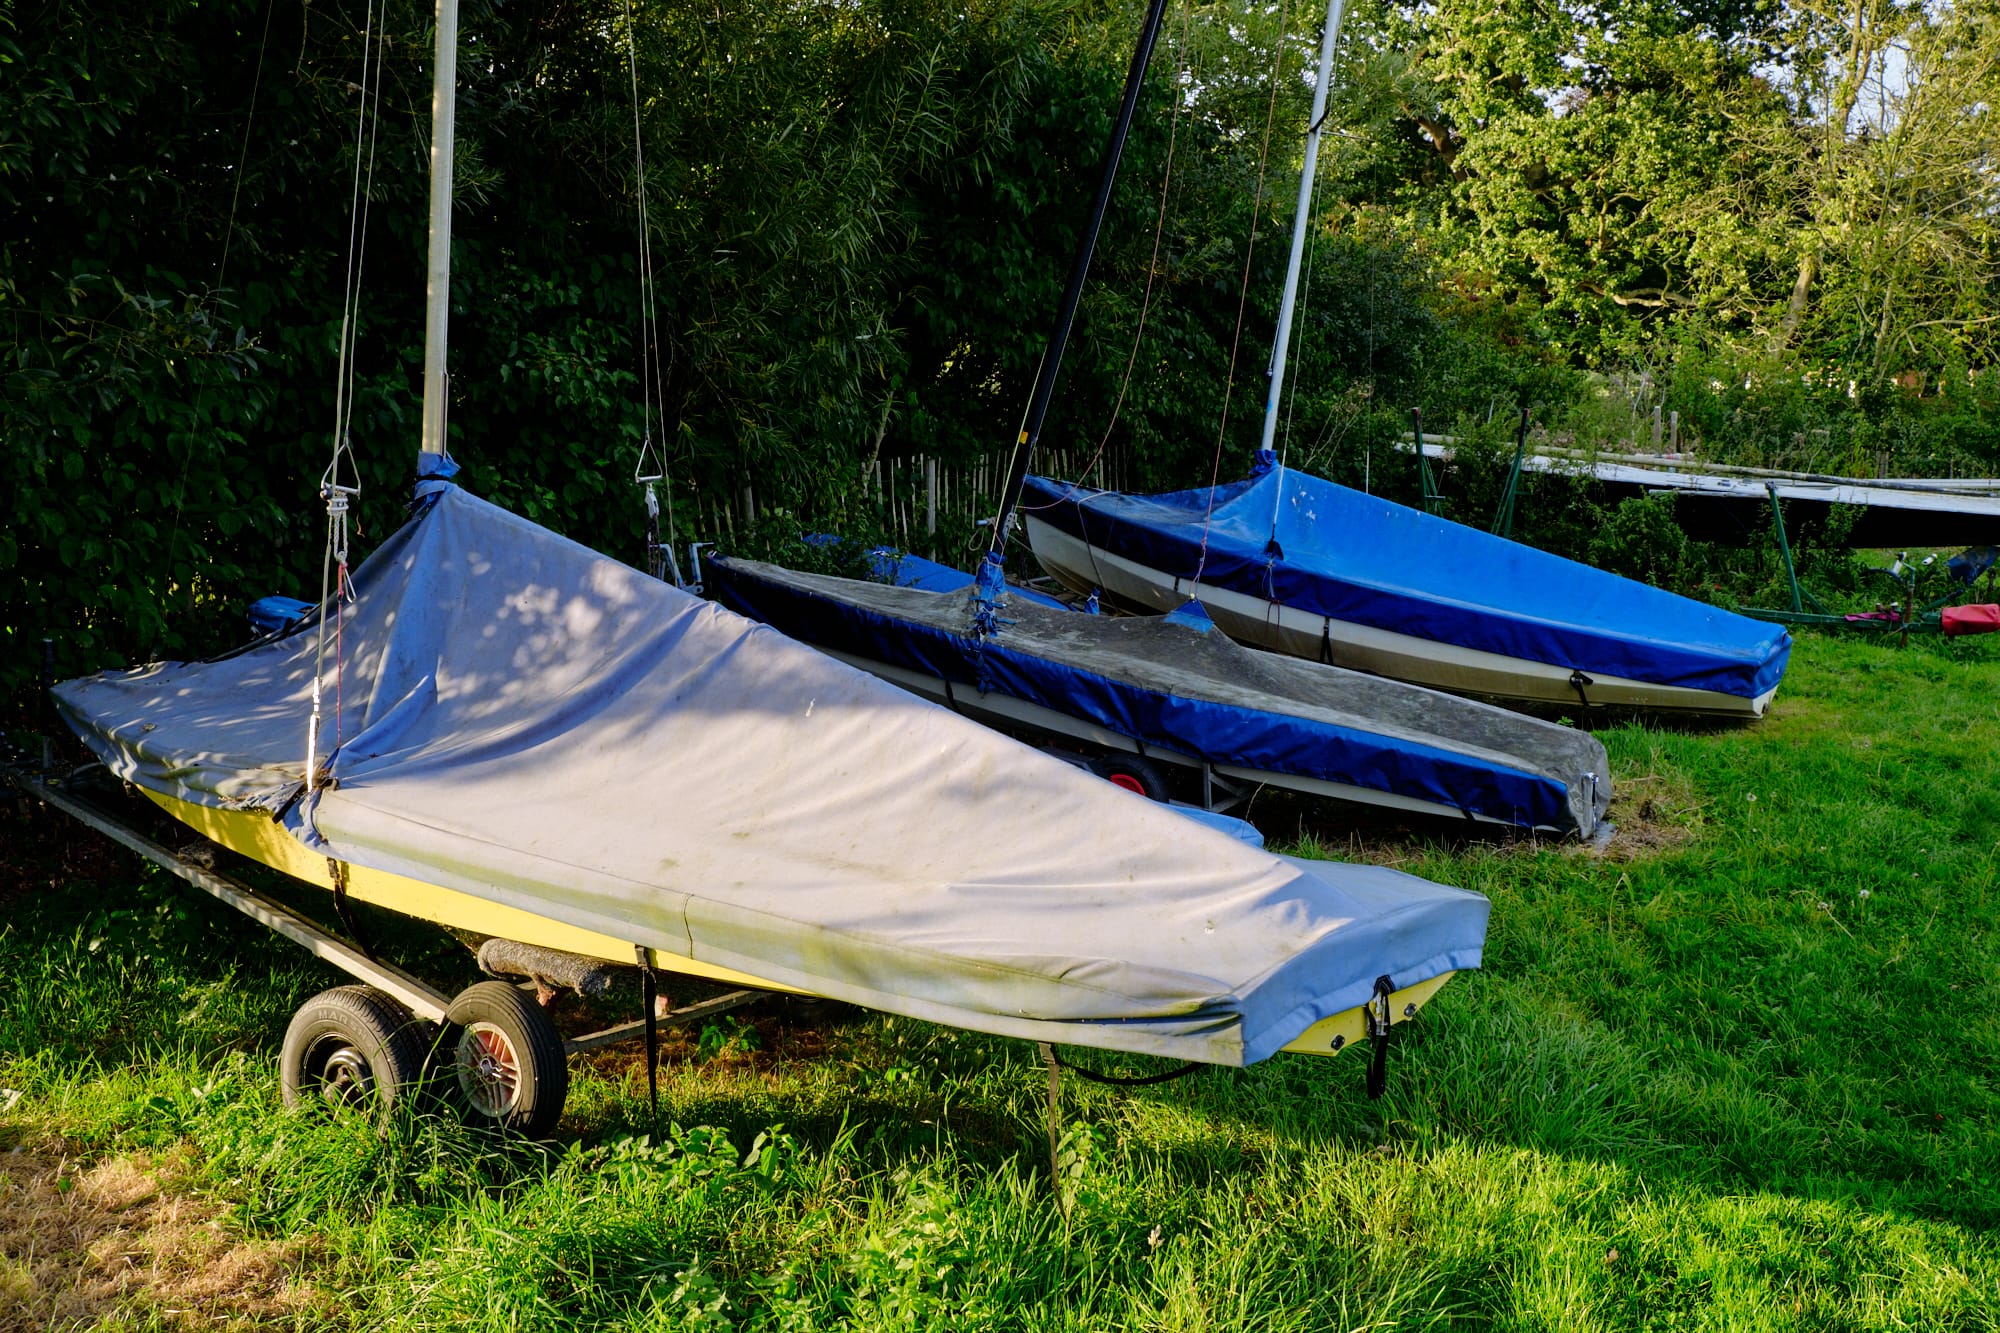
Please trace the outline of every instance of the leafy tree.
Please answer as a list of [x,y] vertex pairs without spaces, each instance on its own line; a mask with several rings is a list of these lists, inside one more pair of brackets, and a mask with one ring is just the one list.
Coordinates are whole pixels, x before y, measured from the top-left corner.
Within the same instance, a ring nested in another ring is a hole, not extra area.
[[[315,595],[323,536],[314,489],[328,458],[355,186],[367,218],[353,368],[363,547],[396,524],[412,449],[420,358],[429,47],[428,6],[247,0],[94,6],[45,0],[10,11],[0,103],[0,183],[10,220],[0,238],[0,322],[12,352],[0,418],[10,522],[0,543],[0,688],[27,683],[44,633],[58,637],[65,670],[226,646],[244,601],[272,590]],[[732,496],[744,484],[808,522],[866,522],[850,510],[861,472],[881,453],[981,453],[1004,439],[1044,338],[1138,14],[1062,0],[989,0],[966,8],[890,0],[774,8],[639,1],[635,29],[658,287],[667,450],[679,503]],[[631,100],[623,3],[470,4],[462,16],[450,436],[474,486],[531,517],[636,557],[640,511],[628,472],[642,431]],[[1215,50],[1183,126],[1182,164],[1147,351],[1177,375],[1153,401],[1219,402],[1222,334],[1238,311],[1236,272],[1258,198],[1241,180],[1258,160],[1239,123],[1272,100],[1260,53],[1239,51],[1227,11],[1195,9],[1181,27]],[[1132,310],[1124,287],[1152,242],[1153,193],[1170,117],[1144,117],[1061,408],[1080,434],[1108,421]],[[1262,357],[1253,303],[1241,364]],[[1155,111],[1177,95],[1156,71]],[[1161,432],[1141,409],[1126,427]]]
[[1988,362],[1993,348],[1996,210],[2000,197],[1991,166],[2000,138],[1992,109],[2000,92],[2000,17],[1989,5],[1906,6],[1871,0],[1831,11],[1808,5],[1802,12],[1818,40],[1807,48],[1822,56],[1801,81],[1801,120],[1793,143],[1759,143],[1792,192],[1791,229],[1798,271],[1776,338],[1781,345],[1797,336],[1852,377],[1874,386],[1903,371],[1934,372],[1954,350]]
[[[865,534],[881,521],[863,481],[876,463],[922,454],[967,464],[1010,440],[1061,288],[1141,10],[1135,0],[812,0],[788,6],[666,0],[625,0],[468,1],[462,19],[450,431],[471,486],[532,518],[637,559],[642,515],[630,468],[649,428],[666,457],[679,535],[716,526],[747,487],[774,517],[741,541],[778,541],[800,526]],[[1993,166],[2000,37],[1990,2],[1750,0],[1368,0],[1348,15],[1318,189],[1281,437],[1297,463],[1408,497],[1415,484],[1388,448],[1418,405],[1432,425],[1496,442],[1517,403],[1571,438],[1619,441],[1653,406],[1682,413],[1684,438],[1749,461],[1944,471],[1998,462]],[[422,329],[431,7],[416,0],[22,0],[0,12],[0,504],[0,690],[24,699],[44,634],[58,638],[64,671],[227,646],[251,596],[318,589],[324,537],[316,485],[330,453],[351,238],[364,236],[352,366],[363,549],[399,521],[416,428]],[[1302,0],[1177,0],[1153,67],[1045,438],[1079,468],[1093,461],[1142,488],[1196,484],[1240,467],[1257,437],[1321,9]],[[1602,524],[1583,491],[1539,481],[1521,530],[1580,555]],[[638,84],[661,374],[643,384],[633,84]],[[1637,551],[1664,540],[1652,511],[1633,511],[1601,556],[1676,580]],[[1452,502],[1483,524],[1484,475],[1469,461]]]

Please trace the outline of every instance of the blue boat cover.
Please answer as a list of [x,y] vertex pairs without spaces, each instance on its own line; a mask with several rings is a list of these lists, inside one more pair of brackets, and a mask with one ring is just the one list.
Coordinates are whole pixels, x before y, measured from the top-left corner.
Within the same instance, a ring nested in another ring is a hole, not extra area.
[[1791,638],[1785,630],[1281,466],[1263,450],[1250,478],[1221,486],[1148,496],[1108,492],[1030,476],[1023,491],[1022,509],[1082,541],[1168,573],[1341,621],[1517,658],[1651,683],[1756,698],[1777,686],[1787,663]]
[[725,605],[824,649],[926,675],[959,688],[1021,699],[1163,750],[1275,775],[1291,775],[1423,800],[1463,813],[1532,828],[1590,835],[1610,798],[1608,763],[1602,745],[1586,733],[1416,686],[1244,648],[1216,630],[1197,604],[1165,617],[1091,617],[1008,599],[993,632],[981,635],[970,595],[888,587],[743,560],[712,559],[704,586]]
[[1254,847],[1261,848],[1265,846],[1265,839],[1261,831],[1245,820],[1219,812],[1205,810],[1197,806],[1173,804],[1168,807],[1176,813],[1195,822],[1224,833],[1234,839]]
[[[970,592],[975,577],[964,570],[888,546],[877,546],[868,553],[868,569],[873,579],[900,588],[919,588],[925,592]],[[1060,707],[1067,692],[1057,687],[1051,691],[1038,691],[1038,696],[1073,717],[1081,717],[1099,726],[1116,728],[1133,716],[1129,708],[1112,717],[1093,706],[1103,691],[1068,695],[1068,707]],[[1189,805],[1176,805],[1175,810],[1254,847],[1264,846],[1264,837],[1252,823]],[[1228,760],[1202,750],[1202,737],[1159,737],[1134,737],[1158,747],[1191,753],[1209,761]],[[1166,617],[1167,624],[1190,624],[1199,630],[1212,630],[1214,624],[1199,602],[1190,602]],[[1015,583],[1007,589],[1011,595],[1051,610],[1077,610],[1067,602]],[[1516,809],[1516,815],[1528,816],[1528,827],[1534,827],[1534,815],[1545,817],[1563,808],[1560,799],[1562,784],[1558,781],[1554,800],[1537,803],[1533,816],[1524,809]],[[739,593],[723,599],[731,608],[770,624],[772,620],[757,611],[751,599]],[[1324,752],[1316,747],[1305,752],[1313,757],[1306,767],[1325,777],[1328,772]],[[1103,688],[1116,693],[1121,686],[1135,690],[1131,683],[1105,682]],[[1610,780],[1598,785],[1603,801],[1610,802]],[[847,650],[858,652],[868,645],[857,637]],[[1279,727],[1301,723],[1296,717],[1281,717]],[[791,632],[801,627],[777,620],[778,628]],[[1566,825],[1543,825],[1566,831]],[[1317,739],[1305,737],[1309,746]],[[877,637],[873,646],[883,646]],[[817,646],[834,646],[825,642]]]
[[301,792],[318,634],[300,632],[209,663],[164,663],[65,682],[56,692],[64,716],[114,773],[164,797],[271,817],[313,851],[785,986],[908,1016],[1012,1036],[1238,1064],[1264,1059],[1320,1020],[1363,1004],[1383,974],[1402,987],[1480,962],[1487,900],[1380,867],[1301,861],[1253,849],[486,503],[434,475],[427,506],[357,570],[325,688],[324,783]]
[[272,634],[294,627],[314,611],[313,604],[280,595],[270,595],[252,602],[245,612],[253,630],[260,634]]
[[[875,548],[868,553],[871,579],[888,585],[942,593],[967,592],[975,585],[975,575],[953,567],[887,546]],[[1056,610],[1072,610],[1067,604],[1056,598],[1029,588],[1011,584],[1008,591],[1011,597]]]

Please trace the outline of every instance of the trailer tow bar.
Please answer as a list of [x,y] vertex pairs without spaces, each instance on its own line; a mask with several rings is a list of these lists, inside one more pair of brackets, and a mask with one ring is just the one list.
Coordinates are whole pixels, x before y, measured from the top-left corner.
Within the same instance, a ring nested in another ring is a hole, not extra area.
[[358,979],[394,997],[419,1017],[441,1023],[451,1002],[450,998],[395,966],[372,959],[304,917],[249,886],[185,858],[69,792],[52,780],[8,769],[4,776],[26,794],[75,818]]

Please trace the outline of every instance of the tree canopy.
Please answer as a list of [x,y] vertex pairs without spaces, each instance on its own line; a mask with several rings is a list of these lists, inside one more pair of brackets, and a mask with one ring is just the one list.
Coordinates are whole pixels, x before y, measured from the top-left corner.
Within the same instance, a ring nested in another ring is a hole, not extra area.
[[[751,488],[789,526],[866,526],[865,479],[877,463],[920,455],[970,465],[1010,440],[1076,240],[1140,11],[1099,0],[706,0],[592,0],[470,0],[462,17],[450,437],[476,488],[536,519],[636,559],[641,518],[630,475],[654,394],[673,498],[686,514]],[[1286,414],[1288,446],[1329,476],[1365,476],[1413,406],[1469,435],[1526,402],[1549,429],[1610,440],[1654,405],[1670,405],[1709,452],[1822,467],[1990,470],[1994,457],[1994,106],[2000,105],[2000,28],[1993,5],[1803,0],[1362,0],[1344,31]],[[30,680],[44,634],[59,639],[65,670],[222,647],[252,596],[317,589],[324,523],[314,492],[328,458],[348,265],[361,268],[353,379],[364,542],[398,522],[414,440],[421,357],[430,13],[418,0],[15,0],[0,13],[0,328],[9,352],[0,407],[0,688]],[[1242,5],[1175,0],[1047,433],[1080,456],[1111,455],[1134,484],[1165,487],[1240,467],[1255,439],[1322,10],[1291,0]],[[635,83],[661,342],[658,384],[640,384]]]

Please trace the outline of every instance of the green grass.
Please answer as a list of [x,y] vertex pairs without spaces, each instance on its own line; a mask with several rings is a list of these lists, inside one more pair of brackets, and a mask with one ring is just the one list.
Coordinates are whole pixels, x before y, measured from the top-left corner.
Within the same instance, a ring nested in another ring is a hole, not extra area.
[[[1385,1099],[1363,1097],[1363,1058],[1288,1058],[1133,1092],[1066,1082],[1060,1202],[1049,1195],[1042,1065],[1027,1045],[865,1015],[817,1025],[759,1016],[754,1043],[690,1036],[671,1047],[661,1091],[669,1132],[649,1143],[637,1061],[624,1053],[581,1065],[561,1138],[544,1149],[490,1143],[441,1120],[412,1123],[385,1138],[355,1124],[278,1110],[273,1053],[292,1005],[338,979],[261,932],[116,855],[53,845],[82,835],[48,817],[0,824],[22,885],[0,939],[0,1085],[23,1092],[0,1133],[41,1153],[173,1163],[173,1187],[219,1210],[232,1237],[297,1242],[295,1272],[312,1297],[263,1320],[311,1327],[555,1329],[1986,1329],[2000,1326],[2000,887],[2000,658],[1976,644],[1887,645],[1805,638],[1772,718],[1753,728],[1694,733],[1625,726],[1607,731],[1628,847],[1603,858],[1555,845],[1451,845],[1408,834],[1353,845],[1340,822],[1302,806],[1262,809],[1304,848],[1367,855],[1488,894],[1495,904],[1485,971],[1453,982],[1398,1042]],[[170,1306],[138,1290],[116,1308],[131,1327],[173,1323]]]

